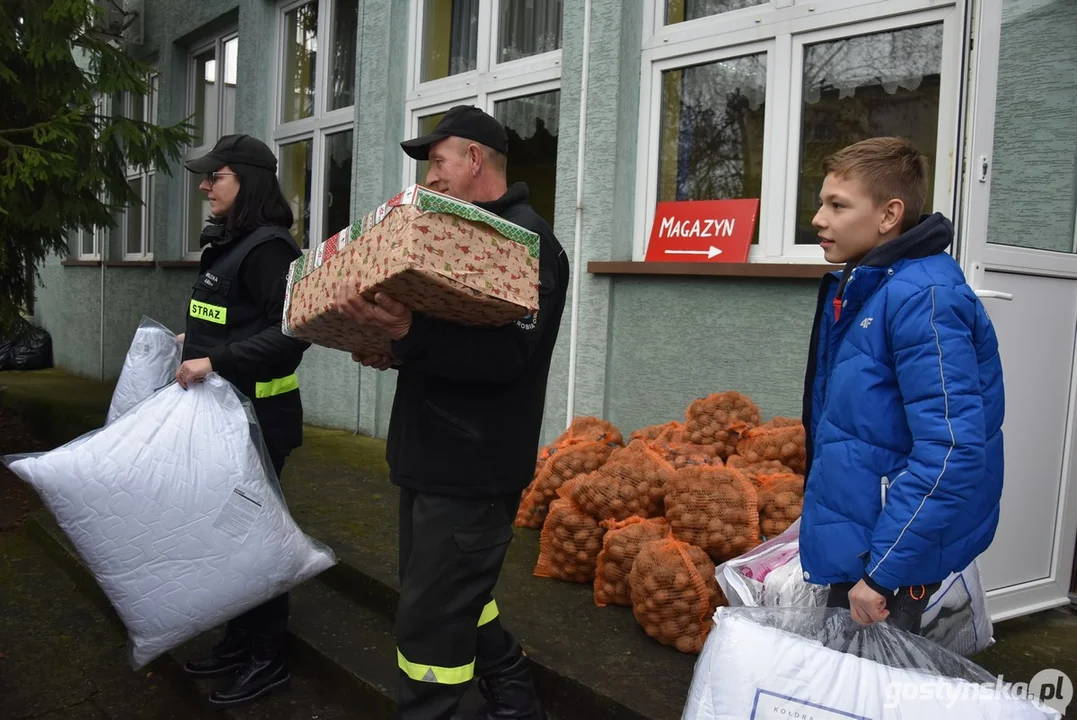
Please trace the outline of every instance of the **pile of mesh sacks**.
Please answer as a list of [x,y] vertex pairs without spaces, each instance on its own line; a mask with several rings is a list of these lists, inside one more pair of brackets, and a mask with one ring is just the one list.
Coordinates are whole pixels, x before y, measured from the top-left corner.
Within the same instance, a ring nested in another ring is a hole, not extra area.
[[711,629],[714,610],[729,603],[716,578],[716,567],[756,548],[768,538],[778,536],[799,519],[802,506],[806,457],[804,428],[798,420],[778,417],[764,423],[760,409],[747,395],[732,391],[713,394],[690,403],[683,420],[641,428],[626,437],[608,421],[593,417],[576,418],[567,431],[539,452],[532,484],[524,491],[516,525],[541,530],[540,552],[534,575],[568,582],[593,584],[595,604],[629,606],[645,632],[656,640],[686,653],[699,654]]

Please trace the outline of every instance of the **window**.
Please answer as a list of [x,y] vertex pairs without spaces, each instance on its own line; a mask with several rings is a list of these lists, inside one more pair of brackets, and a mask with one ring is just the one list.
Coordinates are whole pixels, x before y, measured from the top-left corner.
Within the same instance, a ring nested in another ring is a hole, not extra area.
[[358,24],[358,0],[310,0],[304,3],[287,5],[281,8],[279,43],[281,59],[278,74],[274,137],[278,149],[280,186],[295,215],[292,233],[300,247],[308,247],[346,227],[350,221],[356,51]]
[[[447,109],[458,104],[474,104],[499,119],[509,134],[508,183],[522,181],[528,183],[534,208],[549,222],[553,224],[560,104],[562,0],[420,0],[413,15],[411,77],[407,106],[410,120],[407,136],[412,137],[430,132]],[[425,181],[426,163],[407,160],[405,183]]]
[[[190,159],[201,156],[210,151],[219,138],[235,132],[237,74],[238,68],[238,37],[232,31],[198,47],[192,52],[189,65],[188,115],[192,116],[195,137],[185,159]],[[200,252],[200,236],[206,220],[211,212],[207,197],[198,189],[202,179],[184,170],[185,180],[186,232],[186,255],[196,257]]]
[[[153,255],[153,203],[155,179],[155,168],[142,169],[128,166],[127,179],[132,191],[143,202],[138,205],[130,205],[125,210],[121,229],[123,240],[124,260],[145,260]],[[129,119],[154,124],[156,123],[158,82],[157,75],[150,79],[150,93],[146,96],[124,93],[121,102],[123,116]]]
[[817,208],[823,158],[845,146],[869,137],[895,134],[911,139],[930,160],[933,174],[926,212],[936,208],[952,214],[951,164],[958,138],[956,97],[959,89],[961,9],[951,2],[938,3],[927,0],[881,0],[871,4],[842,0],[819,0],[809,4],[791,0],[652,0],[652,13],[643,50],[637,204],[634,258],[642,259],[657,201],[760,198],[760,212],[750,257],[751,261],[822,261],[816,233],[811,223]]
[[[102,260],[102,238],[107,236],[107,228],[96,228],[88,229],[81,229],[74,233],[74,239],[76,243],[75,255],[80,260]],[[94,100],[95,112],[100,116],[108,116],[113,103],[109,97],[97,96]]]

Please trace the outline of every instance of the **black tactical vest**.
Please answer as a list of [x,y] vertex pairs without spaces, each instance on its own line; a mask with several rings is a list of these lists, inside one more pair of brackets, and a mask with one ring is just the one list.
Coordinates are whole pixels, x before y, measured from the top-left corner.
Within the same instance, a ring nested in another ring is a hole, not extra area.
[[[286,229],[274,226],[261,226],[245,237],[223,246],[221,254],[207,268],[203,262],[202,271],[194,285],[187,318],[183,355],[184,360],[206,357],[211,349],[227,344],[241,341],[267,329],[267,322],[263,308],[255,304],[240,291],[239,270],[244,260],[251,251],[263,243],[278,238],[287,239],[298,258],[301,253]],[[294,373],[281,378],[229,376],[220,374],[259,406],[258,400],[270,398],[298,390],[298,382]]]

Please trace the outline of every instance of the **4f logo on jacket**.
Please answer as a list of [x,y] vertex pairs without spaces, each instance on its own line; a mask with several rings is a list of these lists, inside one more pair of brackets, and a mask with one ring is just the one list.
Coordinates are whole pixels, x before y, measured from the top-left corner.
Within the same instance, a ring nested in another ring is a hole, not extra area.
[[868,329],[871,325],[873,321],[873,318],[869,317],[863,320],[859,325],[864,329]]

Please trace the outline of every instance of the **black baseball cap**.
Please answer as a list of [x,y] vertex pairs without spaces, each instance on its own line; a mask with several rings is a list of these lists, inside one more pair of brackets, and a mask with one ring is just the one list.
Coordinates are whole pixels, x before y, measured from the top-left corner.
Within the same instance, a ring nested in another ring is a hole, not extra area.
[[449,109],[431,133],[422,137],[402,142],[401,146],[406,154],[417,160],[428,160],[430,148],[434,143],[449,137],[459,137],[477,142],[503,154],[508,155],[508,137],[505,128],[494,118],[477,107],[468,105],[458,105]]
[[208,154],[189,161],[184,166],[191,172],[200,174],[214,172],[227,165],[238,164],[261,168],[274,172],[277,170],[277,158],[266,144],[254,137],[244,134],[234,134],[221,137]]

